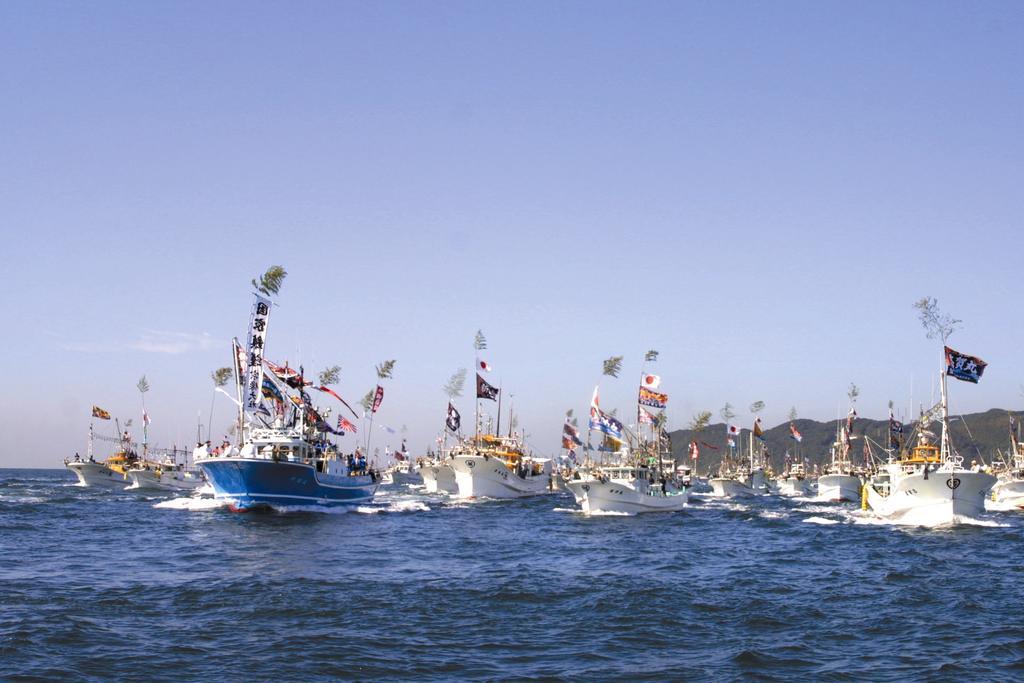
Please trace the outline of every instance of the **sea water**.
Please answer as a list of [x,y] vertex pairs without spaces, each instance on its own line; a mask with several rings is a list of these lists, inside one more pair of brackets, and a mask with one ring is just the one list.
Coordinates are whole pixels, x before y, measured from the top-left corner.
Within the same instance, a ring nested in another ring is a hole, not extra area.
[[733,502],[698,496],[683,513],[590,517],[577,513],[569,493],[515,501],[460,501],[411,489],[383,490],[377,501],[346,512],[309,509],[272,513],[232,513],[213,500],[137,491],[113,492],[82,488],[63,470],[0,470],[0,680],[431,680],[469,679],[770,680],[1007,680],[1024,678],[1024,512],[993,512],[973,525],[946,530],[883,525],[851,505],[827,505],[804,499],[762,498]]

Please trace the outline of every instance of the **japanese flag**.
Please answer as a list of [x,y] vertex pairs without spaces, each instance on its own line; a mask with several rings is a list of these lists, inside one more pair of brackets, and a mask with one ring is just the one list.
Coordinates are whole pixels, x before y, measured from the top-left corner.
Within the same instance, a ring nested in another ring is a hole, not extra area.
[[728,427],[728,435],[733,436],[740,434],[740,427],[735,425],[730,424]]
[[660,386],[661,380],[660,376],[652,374],[644,374],[642,378],[641,386],[646,389],[656,389]]
[[486,372],[490,372],[492,368],[491,367],[486,361],[480,359],[479,364],[479,369]]

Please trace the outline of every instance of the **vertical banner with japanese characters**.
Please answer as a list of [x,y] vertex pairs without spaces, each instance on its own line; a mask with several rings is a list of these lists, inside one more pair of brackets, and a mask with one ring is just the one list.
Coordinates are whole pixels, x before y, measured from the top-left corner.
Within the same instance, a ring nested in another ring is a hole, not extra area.
[[266,332],[271,302],[266,298],[256,294],[251,316],[246,348],[246,377],[243,389],[243,405],[246,413],[254,413],[258,411],[262,399],[263,365],[263,358]]

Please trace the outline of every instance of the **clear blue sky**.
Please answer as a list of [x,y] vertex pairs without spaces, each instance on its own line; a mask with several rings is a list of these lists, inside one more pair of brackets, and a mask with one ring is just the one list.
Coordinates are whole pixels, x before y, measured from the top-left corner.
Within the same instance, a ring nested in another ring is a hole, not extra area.
[[[291,272],[270,323],[267,357],[313,368],[342,365],[341,394],[356,400],[374,384],[373,364],[389,357],[399,360],[378,419],[396,428],[407,424],[413,450],[428,446],[444,415],[443,383],[458,367],[472,367],[472,334],[481,327],[491,342],[487,359],[514,400],[533,445],[554,451],[564,410],[584,411],[604,357],[626,355],[622,377],[603,381],[603,404],[630,413],[643,351],[656,348],[673,426],[731,400],[747,424],[747,404],[764,399],[766,423],[778,423],[794,405],[802,417],[834,418],[851,380],[861,387],[860,414],[881,417],[890,398],[902,408],[930,397],[941,349],[922,333],[910,304],[927,294],[964,322],[952,345],[991,364],[980,386],[955,383],[954,411],[1022,407],[1021,218],[1024,208],[1024,5],[1018,2],[748,2],[68,3],[25,1],[0,4],[0,224],[4,240],[3,355],[7,368],[0,466],[53,466],[84,445],[91,403],[139,422],[137,378],[148,375],[154,441],[185,443],[210,409],[210,370],[229,363],[228,339],[244,333],[250,301],[248,280],[274,262]],[[218,398],[215,429],[222,432],[231,404]]]

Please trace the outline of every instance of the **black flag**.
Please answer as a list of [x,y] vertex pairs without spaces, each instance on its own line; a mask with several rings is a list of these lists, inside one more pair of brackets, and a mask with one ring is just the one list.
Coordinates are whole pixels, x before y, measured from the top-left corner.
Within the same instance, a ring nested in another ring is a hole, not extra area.
[[449,401],[446,423],[446,427],[453,432],[458,432],[461,425],[461,417],[453,404]]
[[960,353],[947,346],[945,349],[945,354],[947,367],[946,374],[960,380],[974,383],[978,383],[987,365],[987,363],[979,358]]
[[477,376],[477,398],[480,399],[497,400],[499,389],[487,383],[478,373]]

